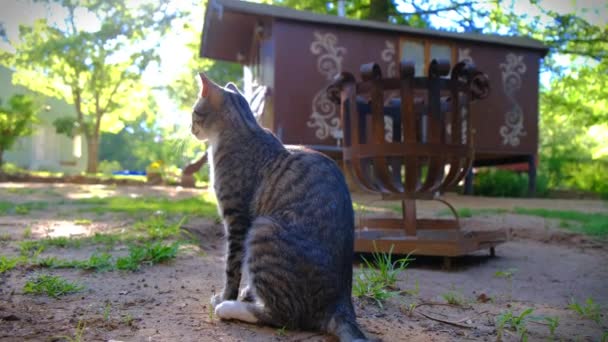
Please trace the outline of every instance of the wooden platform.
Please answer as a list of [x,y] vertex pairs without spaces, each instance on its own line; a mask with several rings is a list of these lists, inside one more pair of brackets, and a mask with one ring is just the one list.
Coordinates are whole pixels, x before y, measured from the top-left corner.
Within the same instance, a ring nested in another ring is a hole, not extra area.
[[[507,241],[507,234],[504,229],[477,231],[466,230],[466,227],[460,228],[456,220],[422,220],[418,220],[415,235],[406,235],[405,231],[400,229],[378,229],[368,224],[375,221],[396,222],[400,220],[383,219],[362,220],[355,232],[355,252],[366,252],[387,251],[392,249],[393,253],[398,254],[426,255],[452,257],[462,256],[477,251],[487,249],[494,255],[494,247]],[[428,223],[432,221],[433,229],[425,229],[425,223]],[[440,229],[435,228],[442,225]]]

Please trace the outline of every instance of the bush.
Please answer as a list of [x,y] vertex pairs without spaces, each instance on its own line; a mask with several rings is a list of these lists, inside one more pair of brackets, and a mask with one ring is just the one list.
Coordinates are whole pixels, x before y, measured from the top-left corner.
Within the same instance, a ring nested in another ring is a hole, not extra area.
[[[474,180],[474,195],[494,197],[528,197],[528,177],[527,173],[521,173],[499,169],[491,169],[489,170],[480,172],[475,175]],[[536,180],[536,197],[545,197],[548,193],[548,179],[541,174],[538,174]]]
[[17,165],[8,162],[4,162],[0,168],[0,172],[2,172],[8,174],[15,174],[22,173],[26,172],[26,170],[17,166]]
[[605,199],[608,199],[608,161],[600,159],[596,160],[589,158],[576,158],[561,156],[549,156],[544,158],[540,166],[540,172],[549,176],[549,185],[552,189],[569,190],[575,190],[594,193]]
[[194,176],[197,182],[205,183],[209,183],[210,177],[210,167],[209,163],[205,163],[201,168],[199,171],[194,173]]
[[99,163],[98,168],[99,172],[105,175],[112,175],[113,172],[119,171],[123,169],[121,165],[118,161],[113,161],[103,160]]

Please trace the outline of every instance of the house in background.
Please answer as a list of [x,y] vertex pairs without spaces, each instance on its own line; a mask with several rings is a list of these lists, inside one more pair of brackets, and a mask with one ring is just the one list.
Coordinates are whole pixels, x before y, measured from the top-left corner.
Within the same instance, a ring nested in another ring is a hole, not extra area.
[[[530,174],[530,186],[533,191],[538,145],[538,117],[539,63],[549,50],[542,43],[527,37],[515,37],[470,33],[449,32],[316,14],[287,8],[234,0],[210,0],[207,6],[200,50],[201,57],[240,63],[245,66],[245,95],[249,97],[264,87],[264,105],[259,118],[263,125],[275,132],[285,144],[304,144],[340,159],[341,125],[338,106],[327,99],[325,88],[341,71],[348,71],[357,75],[361,64],[375,62],[381,66],[384,75],[394,77],[398,75],[399,62],[404,59],[413,60],[416,64],[416,76],[426,76],[426,67],[432,59],[447,59],[452,66],[460,61],[470,62],[489,76],[491,90],[488,98],[472,105],[471,119],[475,132],[475,166],[487,166],[526,163]],[[392,136],[392,125],[385,116],[385,136]]]
[[22,168],[33,170],[39,170],[70,173],[78,173],[84,171],[86,167],[86,142],[84,137],[78,136],[71,138],[65,135],[56,133],[53,121],[58,118],[77,115],[72,105],[56,98],[42,96],[24,87],[12,84],[12,77],[13,71],[0,65],[0,98],[4,105],[11,96],[18,94],[31,94],[37,98],[40,104],[40,109],[37,114],[39,122],[35,124],[33,135],[19,138],[15,144],[9,150],[4,153],[4,162],[12,163]]

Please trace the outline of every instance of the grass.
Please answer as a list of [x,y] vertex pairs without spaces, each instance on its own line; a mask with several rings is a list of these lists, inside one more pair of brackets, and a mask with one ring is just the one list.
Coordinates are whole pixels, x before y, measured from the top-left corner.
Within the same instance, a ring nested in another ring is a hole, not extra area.
[[18,204],[13,203],[4,201],[0,201],[0,214],[7,214],[14,213],[20,215],[25,215],[29,214],[33,210],[42,210],[48,208],[48,203],[39,201],[30,202],[26,202]]
[[24,293],[29,294],[41,295],[44,294],[50,297],[55,298],[65,295],[82,291],[85,287],[75,282],[71,282],[59,276],[45,275],[39,275],[26,281],[23,289]]
[[77,225],[87,226],[92,224],[92,221],[88,219],[76,219],[78,220],[74,220],[74,224]]
[[[460,218],[469,218],[475,216],[483,216],[504,214],[510,211],[506,209],[496,208],[486,208],[478,209],[464,208],[460,208],[456,210]],[[453,216],[452,211],[448,209],[443,209],[436,214],[439,216]]]
[[[588,213],[573,211],[554,210],[516,207],[512,210],[497,208],[485,208],[481,209],[461,208],[456,211],[460,218],[469,218],[475,216],[497,215],[510,213],[515,214],[541,217],[547,219],[555,219],[560,220],[559,227],[588,235],[598,237],[608,237],[608,215],[599,213]],[[452,211],[445,209],[437,213],[438,216],[452,216]]]
[[564,228],[589,235],[599,237],[604,237],[608,236],[608,215],[597,213],[587,213],[575,211],[552,210],[544,209],[521,208],[517,207],[513,210],[515,214],[529,215],[552,219],[558,219],[562,222],[575,222],[579,225],[573,225],[562,223],[559,224]]
[[13,207],[14,206],[13,203],[5,201],[0,201],[0,214],[7,214]]
[[95,253],[85,260],[69,260],[59,259],[55,257],[48,257],[35,260],[32,264],[36,266],[48,268],[73,268],[100,272],[112,270],[115,268],[113,260],[111,255],[107,253],[103,253],[99,254]]
[[26,256],[33,256],[41,253],[51,247],[60,248],[80,248],[86,245],[96,245],[103,244],[109,249],[120,243],[125,243],[146,242],[162,240],[169,238],[178,238],[180,233],[180,227],[186,219],[186,216],[176,223],[167,223],[165,218],[154,218],[154,217],[136,224],[134,232],[143,232],[144,234],[136,234],[131,231],[122,234],[114,233],[109,233],[105,234],[97,233],[91,236],[78,238],[64,237],[57,237],[32,240],[26,240],[19,242],[19,247],[21,255]]
[[170,237],[175,237],[179,236],[181,226],[186,222],[187,218],[186,216],[182,217],[177,223],[168,223],[165,215],[154,215],[149,218],[142,221],[136,223],[134,227],[136,230],[145,232],[151,239],[163,240]]
[[404,271],[412,260],[409,255],[403,258],[393,261],[392,253],[393,247],[392,245],[388,253],[373,252],[371,262],[363,257],[364,265],[355,277],[353,285],[353,295],[356,297],[361,297],[373,300],[381,307],[383,302],[399,292],[393,290],[395,284],[397,280],[397,276]]
[[49,247],[66,248],[80,248],[82,244],[85,239],[81,238],[77,239],[65,237],[53,237],[55,238],[50,238],[35,240],[27,240],[19,242],[19,247],[21,255],[26,256],[30,256],[41,253]]
[[168,245],[161,242],[149,243],[142,246],[136,245],[132,245],[129,249],[129,255],[115,259],[108,253],[96,253],[84,260],[67,260],[54,257],[38,258],[30,263],[35,266],[47,268],[72,268],[100,272],[109,271],[117,269],[122,270],[136,271],[144,264],[155,264],[167,261],[176,257],[179,247],[179,243],[177,242]]
[[81,211],[104,212],[123,212],[135,215],[143,215],[155,212],[167,214],[181,214],[214,218],[218,218],[217,207],[215,199],[212,195],[207,194],[194,198],[189,198],[177,200],[169,200],[165,198],[153,197],[140,198],[120,197],[95,198],[75,200],[73,203],[79,205],[88,206],[81,208]]
[[25,195],[30,195],[35,193],[39,190],[35,189],[22,187],[13,187],[9,188],[6,188],[6,191],[12,194]]
[[134,271],[139,269],[140,265],[145,264],[155,264],[170,260],[176,257],[179,246],[178,242],[170,245],[164,245],[160,242],[150,243],[143,246],[132,245],[129,249],[129,256],[118,258],[116,261],[116,268],[122,270],[129,270]]

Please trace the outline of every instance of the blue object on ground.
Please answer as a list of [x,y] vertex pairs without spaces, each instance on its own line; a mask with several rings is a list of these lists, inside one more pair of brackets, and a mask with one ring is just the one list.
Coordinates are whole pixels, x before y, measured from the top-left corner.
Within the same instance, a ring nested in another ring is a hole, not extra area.
[[146,174],[146,172],[145,171],[127,170],[120,170],[122,171],[118,171],[112,172],[113,175],[117,175],[134,176],[145,176]]

